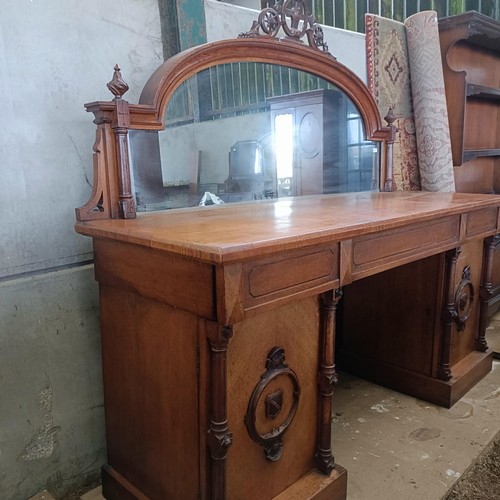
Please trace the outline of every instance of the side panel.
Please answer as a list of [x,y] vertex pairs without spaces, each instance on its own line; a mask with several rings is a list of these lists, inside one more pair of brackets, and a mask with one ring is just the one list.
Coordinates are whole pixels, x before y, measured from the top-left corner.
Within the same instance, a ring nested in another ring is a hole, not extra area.
[[132,291],[101,285],[100,290],[101,318],[108,463],[118,475],[148,498],[198,499],[199,461],[197,366],[197,318],[193,315],[140,296]]

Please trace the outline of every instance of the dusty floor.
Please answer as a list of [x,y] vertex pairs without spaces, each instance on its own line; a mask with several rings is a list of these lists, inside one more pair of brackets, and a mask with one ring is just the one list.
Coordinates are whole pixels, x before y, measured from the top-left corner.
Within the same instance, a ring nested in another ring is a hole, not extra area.
[[[335,412],[333,426],[333,446],[337,462],[348,469],[348,500],[440,500],[493,438],[500,428],[500,362],[495,360],[493,371],[451,409],[445,409],[381,387],[343,373],[340,374],[340,382],[335,399]],[[82,496],[82,500],[104,500],[98,488]],[[477,496],[456,496],[449,500],[468,500],[484,498]]]
[[[339,374],[339,384],[334,399],[335,405],[333,421],[333,448],[336,461],[348,470],[348,500],[439,500],[452,493],[452,487],[456,484],[457,495],[460,489],[466,496],[448,496],[448,500],[489,500],[500,499],[500,495],[489,485],[492,496],[486,497],[476,495],[470,482],[461,484],[456,482],[462,475],[477,478],[479,473],[484,482],[490,482],[491,457],[473,467],[469,467],[500,431],[500,361],[496,360],[490,373],[449,410],[382,387],[344,373]],[[500,314],[497,314],[490,326],[488,339],[492,347],[500,336]],[[81,500],[104,500],[98,487],[81,496]],[[49,493],[43,492],[35,500],[53,500]]]
[[336,395],[337,430],[334,425],[333,445],[337,461],[348,469],[348,500],[385,500],[389,499],[422,500],[440,500],[500,429],[500,362],[495,362],[493,371],[451,409],[442,408],[369,383],[363,380],[342,374],[340,388]]

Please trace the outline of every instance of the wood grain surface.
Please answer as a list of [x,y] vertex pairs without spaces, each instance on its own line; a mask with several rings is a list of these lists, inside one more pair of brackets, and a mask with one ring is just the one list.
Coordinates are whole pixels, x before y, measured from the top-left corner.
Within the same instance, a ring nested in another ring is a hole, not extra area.
[[[227,263],[281,251],[334,241],[346,240],[359,236],[427,221],[451,215],[458,215],[493,206],[498,213],[500,198],[490,195],[459,193],[399,192],[386,193],[378,192],[334,195],[318,195],[278,200],[192,208],[141,214],[134,220],[109,220],[78,222],[75,227],[77,232],[89,236],[123,241],[159,249],[212,263]],[[491,227],[485,235],[493,234],[497,227]]]

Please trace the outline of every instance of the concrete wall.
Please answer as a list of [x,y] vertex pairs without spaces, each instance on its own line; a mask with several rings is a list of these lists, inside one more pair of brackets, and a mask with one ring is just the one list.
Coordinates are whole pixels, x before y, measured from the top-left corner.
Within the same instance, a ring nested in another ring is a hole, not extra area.
[[[120,3],[110,0],[19,0],[15,2],[1,1],[0,28],[0,95],[2,99],[2,133],[0,137],[0,215],[0,413],[0,499],[5,500],[24,500],[45,487],[59,497],[97,477],[105,458],[97,289],[93,276],[91,242],[73,232],[74,208],[83,204],[90,194],[92,174],[91,152],[95,134],[91,115],[84,111],[82,103],[112,98],[105,85],[111,78],[115,63],[119,63],[130,90],[125,97],[135,103],[147,78],[162,61],[161,31],[157,0],[124,0]],[[208,40],[233,36],[248,29],[257,11],[206,0]],[[327,40],[338,59],[352,62],[351,67],[361,74],[364,66],[362,36],[328,31]],[[334,41],[341,35],[343,42]]]
[[93,116],[84,111],[83,103],[97,100],[109,100],[112,96],[106,87],[117,61],[131,89],[126,97],[136,102],[141,89],[150,73],[163,61],[157,0],[124,0],[118,4],[111,0],[21,0],[15,2],[1,1],[0,26],[0,93],[2,105],[2,132],[0,136],[0,452],[0,499],[5,500],[23,500],[46,487],[59,496],[97,476],[105,457],[97,288],[89,261],[92,257],[90,240],[74,233],[74,208],[88,200],[92,175]]

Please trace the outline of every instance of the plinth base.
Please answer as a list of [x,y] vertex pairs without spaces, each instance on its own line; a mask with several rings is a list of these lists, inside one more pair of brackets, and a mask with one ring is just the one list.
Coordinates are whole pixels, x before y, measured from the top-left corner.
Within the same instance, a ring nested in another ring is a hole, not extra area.
[[389,388],[432,403],[448,408],[452,406],[461,398],[478,382],[492,370],[492,350],[484,352],[474,351],[470,353],[463,359],[451,367],[453,377],[449,380],[445,381],[407,370],[403,368],[363,357],[343,350],[339,355],[341,359],[340,368],[352,374]]
[[[317,470],[313,469],[277,496],[271,500],[345,500],[347,495],[347,470],[337,464],[329,476],[326,476]],[[103,496],[109,500],[149,500],[147,497],[119,474],[110,466],[106,465],[102,467],[102,486]]]
[[307,500],[311,499],[318,500],[345,500],[347,495],[347,470],[337,464],[334,469],[328,477],[318,471],[313,469],[277,496],[272,500]]

